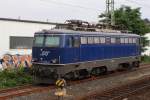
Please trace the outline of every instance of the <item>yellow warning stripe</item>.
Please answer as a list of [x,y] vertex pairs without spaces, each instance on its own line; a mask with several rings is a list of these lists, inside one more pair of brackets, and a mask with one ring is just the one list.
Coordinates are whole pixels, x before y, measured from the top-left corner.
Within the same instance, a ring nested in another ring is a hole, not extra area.
[[62,86],[64,83],[64,81],[62,79],[59,84],[58,82],[58,86]]
[[61,80],[57,80],[56,83],[57,86]]

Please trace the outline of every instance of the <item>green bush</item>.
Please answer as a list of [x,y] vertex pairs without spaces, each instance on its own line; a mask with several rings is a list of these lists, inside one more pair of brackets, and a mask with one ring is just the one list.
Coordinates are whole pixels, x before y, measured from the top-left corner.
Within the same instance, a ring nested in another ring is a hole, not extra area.
[[0,71],[0,88],[5,88],[18,86],[27,84],[31,84],[32,82],[32,76],[24,72],[24,68],[20,68],[16,69],[12,69]]

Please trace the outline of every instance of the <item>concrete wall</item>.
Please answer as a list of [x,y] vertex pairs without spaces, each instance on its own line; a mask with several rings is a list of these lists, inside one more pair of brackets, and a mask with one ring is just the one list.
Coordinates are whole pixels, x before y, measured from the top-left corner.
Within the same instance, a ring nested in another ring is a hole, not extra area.
[[[9,51],[16,53],[16,50],[10,50],[9,47],[9,37],[12,36],[22,36],[33,37],[35,32],[39,31],[43,29],[50,29],[54,27],[56,25],[46,24],[38,23],[22,22],[2,20],[0,20],[0,56],[4,54],[4,53],[11,52]],[[19,51],[17,52],[30,52],[31,54],[31,50],[21,50]]]

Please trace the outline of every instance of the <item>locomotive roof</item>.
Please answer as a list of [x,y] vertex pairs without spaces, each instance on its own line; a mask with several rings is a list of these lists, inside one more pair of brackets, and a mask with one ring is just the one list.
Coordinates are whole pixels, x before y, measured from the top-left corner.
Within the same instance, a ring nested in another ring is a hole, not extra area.
[[122,36],[127,36],[140,37],[140,35],[128,33],[124,33],[110,32],[104,32],[98,31],[100,32],[95,31],[97,32],[82,31],[75,31],[71,30],[59,29],[54,29],[50,30],[45,30],[38,32],[34,33],[37,34],[50,34],[48,35],[53,34],[63,34],[61,35],[66,34],[67,34],[71,35],[69,34],[74,35],[97,35],[110,36],[114,36],[112,35],[117,36],[119,36],[117,35]]

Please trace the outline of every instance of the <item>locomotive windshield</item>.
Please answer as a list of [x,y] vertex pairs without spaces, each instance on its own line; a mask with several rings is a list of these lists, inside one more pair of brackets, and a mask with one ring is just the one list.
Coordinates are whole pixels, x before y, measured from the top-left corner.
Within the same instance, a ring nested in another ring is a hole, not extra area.
[[42,47],[44,42],[44,36],[35,36],[34,42],[34,46],[38,47]]
[[34,46],[37,47],[58,47],[60,43],[60,37],[58,36],[35,36],[34,42]]
[[51,36],[47,36],[45,39],[45,46],[48,47],[58,47],[60,42],[60,41],[59,37],[54,36],[56,37]]

